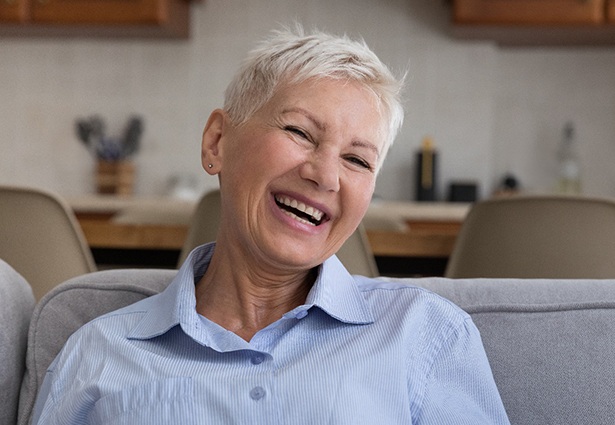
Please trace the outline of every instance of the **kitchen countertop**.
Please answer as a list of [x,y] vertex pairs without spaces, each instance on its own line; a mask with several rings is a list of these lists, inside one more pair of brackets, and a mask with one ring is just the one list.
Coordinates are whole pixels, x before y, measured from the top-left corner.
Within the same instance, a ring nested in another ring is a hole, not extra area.
[[77,215],[108,215],[109,219],[118,224],[148,224],[171,225],[189,225],[192,215],[197,202],[168,197],[129,197],[110,195],[86,195],[67,199],[69,205]]
[[[91,195],[66,199],[75,213],[89,244],[93,248],[138,249],[181,249],[197,202],[165,197],[127,197]],[[376,256],[386,257],[447,258],[453,248],[456,236],[471,204],[387,201],[375,200],[370,206],[363,221],[372,250]]]
[[412,225],[413,222],[455,223],[461,223],[465,218],[472,204],[464,203],[420,202],[390,201],[385,201],[375,200],[370,205],[364,219],[364,224],[367,229],[382,230],[406,230],[408,225]]
[[[196,202],[187,200],[167,197],[127,197],[107,195],[86,195],[67,199],[69,205],[77,214],[110,214],[114,222],[140,224],[189,224]],[[444,222],[462,222],[470,208],[472,204],[460,203],[416,202],[375,200],[370,205],[365,217],[365,227],[369,229],[396,230],[403,230],[408,222],[417,221]]]

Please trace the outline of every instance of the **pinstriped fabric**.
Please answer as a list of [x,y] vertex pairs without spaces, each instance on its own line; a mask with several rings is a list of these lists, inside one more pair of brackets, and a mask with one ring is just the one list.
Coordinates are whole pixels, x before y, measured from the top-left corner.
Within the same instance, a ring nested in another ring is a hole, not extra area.
[[346,424],[508,424],[479,336],[468,315],[449,302],[425,290],[407,285],[350,276],[336,258],[326,261],[305,303],[258,333],[249,343],[195,312],[194,284],[207,268],[214,246],[209,244],[194,251],[167,290],[160,294],[94,320],[74,334],[50,368],[36,407],[34,423],[49,424]]

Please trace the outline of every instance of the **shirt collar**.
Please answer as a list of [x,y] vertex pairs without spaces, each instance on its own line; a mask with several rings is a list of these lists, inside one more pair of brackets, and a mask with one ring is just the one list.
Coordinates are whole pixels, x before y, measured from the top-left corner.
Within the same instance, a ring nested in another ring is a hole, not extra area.
[[306,305],[318,307],[334,318],[340,321],[351,324],[368,324],[374,321],[372,313],[363,295],[360,291],[353,277],[349,273],[336,256],[332,256],[321,265],[317,278],[306,300]]
[[149,298],[144,317],[127,337],[137,339],[149,339],[163,334],[179,324],[187,334],[192,334],[191,329],[198,329],[201,320],[196,310],[195,285],[204,274],[208,266],[214,251],[215,243],[210,243],[196,248],[191,252],[168,287],[162,292]]
[[[135,339],[149,339],[163,334],[179,324],[184,332],[196,340],[207,343],[208,338],[196,309],[195,285],[206,272],[215,248],[215,243],[210,243],[196,248],[189,255],[170,284],[163,292],[150,298],[143,318],[127,337]],[[334,319],[350,324],[366,324],[374,322],[373,315],[365,299],[354,280],[336,256],[332,256],[320,266],[316,281],[309,293],[305,304],[292,311],[305,310],[314,307],[318,307]]]

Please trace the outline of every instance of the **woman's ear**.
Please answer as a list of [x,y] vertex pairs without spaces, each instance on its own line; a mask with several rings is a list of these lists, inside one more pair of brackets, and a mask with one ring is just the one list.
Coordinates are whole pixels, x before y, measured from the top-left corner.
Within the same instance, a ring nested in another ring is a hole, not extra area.
[[204,128],[202,142],[202,165],[206,172],[211,175],[215,175],[220,172],[222,164],[222,150],[220,145],[226,129],[227,117],[225,112],[220,109],[216,109],[211,114]]

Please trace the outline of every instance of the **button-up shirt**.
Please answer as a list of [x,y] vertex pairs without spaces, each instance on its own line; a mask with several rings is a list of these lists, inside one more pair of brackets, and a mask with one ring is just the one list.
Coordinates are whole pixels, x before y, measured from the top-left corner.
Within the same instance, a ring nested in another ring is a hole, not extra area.
[[317,278],[304,304],[293,309],[259,332],[249,342],[196,313],[195,285],[208,268],[215,245],[209,244],[194,250],[167,289],[159,294],[93,320],[70,337],[65,346],[49,368],[35,408],[33,424],[285,424],[438,424],[509,424],[477,330],[468,315],[452,303],[426,290],[412,285],[350,275],[335,256],[320,265]]

